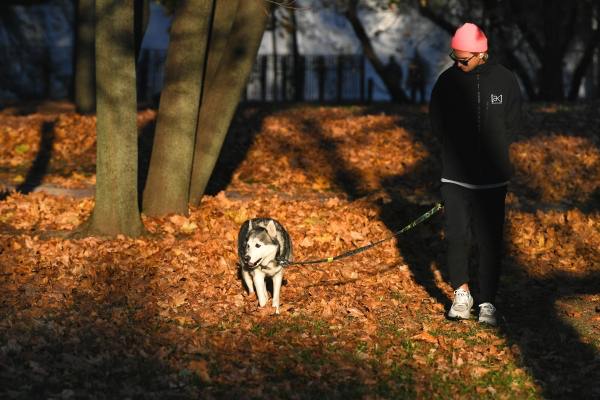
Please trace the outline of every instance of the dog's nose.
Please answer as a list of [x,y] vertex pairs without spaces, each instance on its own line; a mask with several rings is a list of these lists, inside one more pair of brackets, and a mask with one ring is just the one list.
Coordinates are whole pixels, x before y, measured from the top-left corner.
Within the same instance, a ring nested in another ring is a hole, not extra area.
[[250,256],[249,255],[245,255],[244,257],[244,261],[247,262],[251,261],[250,260]]

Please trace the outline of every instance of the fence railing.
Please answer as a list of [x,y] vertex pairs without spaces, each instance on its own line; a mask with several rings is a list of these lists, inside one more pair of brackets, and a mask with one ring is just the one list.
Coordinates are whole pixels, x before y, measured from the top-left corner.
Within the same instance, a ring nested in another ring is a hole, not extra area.
[[257,101],[304,101],[327,102],[361,102],[369,100],[368,80],[366,78],[366,67],[367,63],[363,55],[301,55],[295,60],[293,55],[261,55],[257,59],[250,76],[246,90],[245,99]]
[[[374,84],[374,72],[363,54],[344,54],[342,55],[301,55],[297,57],[290,55],[259,55],[251,71],[243,96],[243,101],[270,102],[302,101],[313,102],[367,102],[372,100],[374,89],[385,96],[385,89],[381,90],[381,85]],[[0,100],[26,100],[34,98],[49,98],[56,99],[67,98],[71,95],[73,86],[73,49],[68,46],[20,49],[12,47],[0,47]],[[138,98],[141,102],[157,104],[164,80],[164,68],[167,51],[162,49],[141,49],[137,66]]]
[[44,98],[60,99],[68,97],[72,90],[73,50],[71,46],[53,46],[49,47],[41,46],[16,47],[12,46],[0,46],[0,100],[24,100]]

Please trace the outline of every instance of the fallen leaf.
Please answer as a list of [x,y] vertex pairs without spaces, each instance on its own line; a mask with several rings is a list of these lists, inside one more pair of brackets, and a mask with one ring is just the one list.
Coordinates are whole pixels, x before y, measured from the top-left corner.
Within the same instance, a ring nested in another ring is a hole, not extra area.
[[472,376],[476,378],[481,378],[481,377],[489,372],[489,370],[490,369],[479,366],[475,366],[470,369],[470,371]]
[[411,337],[411,339],[416,340],[424,341],[433,344],[438,344],[438,339],[429,333],[429,332],[424,331],[420,333]]

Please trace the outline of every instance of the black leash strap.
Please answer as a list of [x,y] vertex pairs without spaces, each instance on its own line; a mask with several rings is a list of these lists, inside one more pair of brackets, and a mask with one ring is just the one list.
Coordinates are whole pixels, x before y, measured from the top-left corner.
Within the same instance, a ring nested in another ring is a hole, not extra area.
[[304,265],[324,263],[330,263],[337,260],[353,256],[367,250],[393,238],[413,228],[422,222],[428,219],[443,208],[442,203],[437,203],[434,207],[403,228],[395,232],[390,236],[376,242],[373,242],[369,244],[343,253],[335,256],[312,260],[289,262],[284,260],[280,260],[279,264],[283,266]]

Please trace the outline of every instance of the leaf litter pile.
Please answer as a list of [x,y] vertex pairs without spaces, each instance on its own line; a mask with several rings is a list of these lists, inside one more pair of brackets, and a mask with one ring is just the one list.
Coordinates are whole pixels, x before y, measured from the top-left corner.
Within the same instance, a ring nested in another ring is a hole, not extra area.
[[[326,257],[387,237],[439,202],[439,141],[429,133],[426,108],[385,106],[359,107],[243,107],[239,108],[205,198],[188,216],[143,217],[148,234],[140,238],[107,238],[63,239],[52,232],[74,229],[90,215],[94,202],[95,118],[77,115],[64,105],[25,112],[9,107],[0,112],[0,179],[3,190],[0,212],[0,398],[102,399],[107,398],[281,398],[302,399],[325,398],[600,398],[600,154],[598,105],[535,104],[527,106],[523,125],[510,149],[515,171],[507,202],[506,255],[498,305],[502,318],[498,329],[482,327],[475,321],[450,322],[444,316],[453,295],[447,279],[441,214],[401,236],[353,257],[335,263],[286,268],[280,316],[269,306],[259,309],[256,298],[246,294],[237,271],[236,239],[239,227],[248,217],[269,216],[281,221],[292,237],[296,261]],[[141,170],[148,166],[148,134],[156,115],[153,109],[139,112]]]

